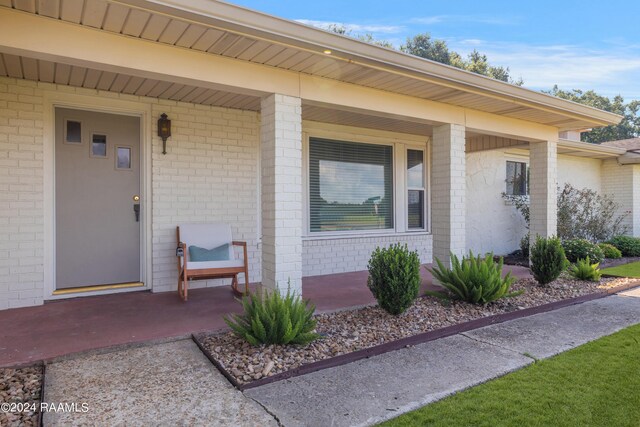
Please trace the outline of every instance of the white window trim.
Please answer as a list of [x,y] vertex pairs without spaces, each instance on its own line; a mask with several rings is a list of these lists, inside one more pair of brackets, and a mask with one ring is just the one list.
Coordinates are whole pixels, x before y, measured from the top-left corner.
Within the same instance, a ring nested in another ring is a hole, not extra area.
[[[506,168],[507,162],[511,162],[524,163],[526,164],[526,170],[529,171],[530,166],[529,157],[527,156],[517,154],[513,153],[505,153],[504,160],[504,169],[505,173],[504,184],[504,194],[506,194]],[[513,197],[524,197],[529,198],[529,194],[521,196],[513,195],[507,195]],[[513,204],[510,201],[509,204]]]
[[[430,234],[430,156],[430,139],[425,137],[337,125],[303,122],[303,181],[303,240],[322,240],[336,238],[349,238],[400,235],[409,235]],[[392,176],[393,180],[393,199],[394,227],[387,229],[310,232],[309,183],[309,142],[311,138],[318,138],[357,143],[392,146],[393,150]],[[410,148],[423,150],[425,154],[425,204],[427,208],[425,229],[408,229],[407,224],[408,210],[406,204],[406,162],[407,152]]]
[[[428,147],[412,144],[405,145],[404,154],[405,159],[404,170],[405,180],[407,184],[405,187],[405,197],[406,197],[404,210],[405,212],[406,233],[413,233],[426,232],[430,230],[430,204],[429,181],[430,159]],[[424,213],[424,227],[420,228],[409,228],[408,223],[408,191],[415,190],[424,191]],[[408,150],[423,151],[423,183],[424,187],[408,187]]]

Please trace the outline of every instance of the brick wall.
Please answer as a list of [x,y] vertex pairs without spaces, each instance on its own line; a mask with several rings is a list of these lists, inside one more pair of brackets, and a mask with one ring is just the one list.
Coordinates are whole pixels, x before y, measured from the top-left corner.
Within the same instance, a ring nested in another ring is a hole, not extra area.
[[612,159],[603,161],[602,172],[602,193],[613,196],[615,201],[620,205],[619,214],[626,215],[623,223],[627,228],[627,234],[640,236],[640,194],[640,167],[637,165],[619,165],[615,159]]
[[0,78],[0,309],[42,304],[43,298],[43,157],[43,140],[42,97],[40,91],[34,83],[15,79]]
[[432,263],[432,252],[433,240],[431,234],[423,234],[412,235],[408,234],[384,236],[344,238],[309,239],[303,241],[303,276],[310,276],[345,272],[366,270],[370,256],[377,246],[386,247],[393,243],[406,243],[410,250],[417,250],[422,263]]
[[[153,170],[152,184],[153,200],[153,291],[167,291],[176,289],[175,227],[178,223],[223,221],[231,225],[234,239],[247,241],[250,270],[250,281],[260,281],[261,251],[258,247],[258,201],[259,125],[258,114],[253,112],[197,105],[165,100],[153,100],[152,117],[159,117],[164,111],[172,121],[172,135],[167,144],[167,154],[163,155],[160,141],[155,136],[152,154]],[[214,280],[206,282],[194,281],[191,287],[215,286],[229,281]],[[152,135],[158,134],[155,121]]]

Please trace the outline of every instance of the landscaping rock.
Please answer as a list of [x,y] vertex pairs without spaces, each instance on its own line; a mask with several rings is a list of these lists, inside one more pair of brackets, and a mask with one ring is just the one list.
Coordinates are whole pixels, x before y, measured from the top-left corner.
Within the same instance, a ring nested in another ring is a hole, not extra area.
[[[38,426],[39,416],[39,408],[41,400],[42,370],[41,366],[30,367],[17,369],[5,368],[0,368],[0,404],[15,404],[20,406],[21,410],[26,403],[28,409],[18,412],[14,412],[0,411],[0,426]],[[36,410],[32,410],[35,404]]]
[[213,335],[205,335],[198,338],[207,351],[242,384],[256,380],[254,372],[260,372],[264,378],[296,368],[302,365],[371,347],[426,332],[488,316],[520,310],[553,302],[599,292],[606,288],[621,286],[634,279],[603,279],[599,282],[588,282],[571,279],[567,274],[548,285],[540,286],[534,279],[523,279],[512,285],[512,290],[524,290],[523,294],[510,298],[505,298],[483,306],[457,301],[448,302],[429,296],[418,298],[414,305],[401,315],[393,316],[376,306],[317,315],[317,331],[323,338],[303,346],[293,345],[287,346],[273,345],[256,347],[249,345],[231,332]]

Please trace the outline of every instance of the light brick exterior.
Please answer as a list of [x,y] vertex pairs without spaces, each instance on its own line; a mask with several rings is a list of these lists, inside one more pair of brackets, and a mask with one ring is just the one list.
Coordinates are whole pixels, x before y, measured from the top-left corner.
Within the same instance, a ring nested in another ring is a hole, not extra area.
[[0,309],[37,305],[42,303],[44,282],[43,265],[44,232],[43,219],[43,126],[42,94],[34,82],[4,78],[0,78]]
[[386,247],[394,243],[407,244],[410,250],[416,250],[419,254],[421,263],[430,263],[432,259],[433,240],[431,235],[422,233],[413,235],[408,234],[398,235],[364,237],[311,239],[303,241],[303,276],[310,276],[366,270],[371,254],[376,247]]
[[533,242],[536,236],[549,237],[557,234],[557,204],[556,197],[558,184],[557,177],[557,142],[553,141],[548,141],[544,142],[530,143],[530,228],[531,242]]
[[[153,122],[152,180],[153,206],[152,223],[153,291],[173,291],[177,287],[175,249],[176,243],[175,228],[178,223],[200,223],[221,221],[231,225],[234,239],[247,242],[249,261],[250,281],[259,281],[261,272],[260,266],[261,254],[259,247],[258,212],[259,115],[254,112],[212,107],[148,98],[144,100],[152,103],[152,115],[155,119],[165,112],[172,121],[172,135],[167,142],[167,155],[162,155],[162,143],[157,136],[157,120]],[[193,288],[226,284],[228,280],[195,281],[191,284]]]
[[621,165],[614,159],[603,161],[602,174],[602,183],[603,193],[613,196],[614,200],[620,205],[619,214],[626,215],[623,224],[627,229],[627,234],[640,237],[640,165]]
[[261,154],[262,182],[262,284],[269,288],[302,294],[302,134],[301,99],[277,94],[272,94],[261,101]]
[[465,127],[460,125],[446,124],[434,128],[433,132],[432,155],[432,220],[433,242],[433,256],[446,264],[450,263],[450,253],[460,256],[466,252],[466,169],[465,146]]

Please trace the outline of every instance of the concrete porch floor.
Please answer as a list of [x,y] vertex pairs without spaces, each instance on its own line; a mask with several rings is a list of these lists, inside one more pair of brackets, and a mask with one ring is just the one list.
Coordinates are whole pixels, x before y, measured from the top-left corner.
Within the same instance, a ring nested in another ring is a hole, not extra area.
[[[193,333],[218,330],[226,327],[223,318],[224,314],[241,312],[241,306],[234,298],[228,286],[214,288],[194,289],[189,292],[189,301],[183,303],[175,292],[153,293],[146,291],[93,296],[49,302],[41,306],[0,311],[0,325],[4,325],[0,333],[0,366],[21,365],[40,360],[45,360],[72,353],[138,342],[184,336]],[[318,312],[323,312],[376,303],[366,285],[368,271],[355,272],[308,277],[303,279],[303,295],[314,303]],[[439,289],[433,282],[430,273],[422,268],[422,291]],[[528,268],[506,265],[505,272],[509,269],[518,277],[531,277]]]

